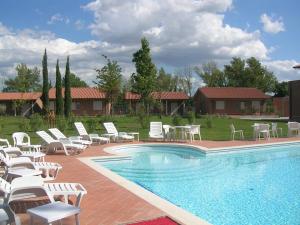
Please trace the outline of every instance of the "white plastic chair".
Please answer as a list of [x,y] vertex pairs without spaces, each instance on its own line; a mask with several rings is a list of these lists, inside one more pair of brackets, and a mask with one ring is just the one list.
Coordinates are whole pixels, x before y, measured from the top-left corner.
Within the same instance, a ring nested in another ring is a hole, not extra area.
[[88,134],[84,126],[81,122],[75,122],[74,124],[80,136],[85,140],[87,140],[98,143],[104,142],[105,143],[109,143],[110,141],[110,139],[106,137],[102,137],[97,134]]
[[268,124],[259,124],[258,132],[259,140],[261,139],[261,134],[263,135],[264,139],[270,139],[270,125]]
[[275,139],[276,136],[278,138],[279,137],[278,133],[278,129],[279,130],[282,137],[283,132],[282,128],[278,127],[277,123],[271,123],[271,129],[272,135]]
[[200,141],[202,140],[200,130],[200,125],[186,125],[190,128],[186,129],[186,135],[190,137],[190,140],[191,142],[195,140],[195,135],[198,135]]
[[79,144],[75,144],[68,140],[56,140],[52,138],[49,134],[44,131],[37,131],[36,134],[42,138],[45,142],[46,144],[45,146],[47,150],[47,153],[51,152],[54,153],[58,151],[59,150],[63,150],[66,155],[69,155],[69,151],[71,151],[73,153],[77,153],[84,150],[86,147],[86,146]]
[[129,140],[133,141],[134,139],[135,138],[131,135],[129,135],[125,132],[118,132],[118,131],[115,126],[112,122],[107,122],[103,123],[103,125],[105,128],[107,132],[108,133],[103,135],[111,136],[115,139],[113,140],[118,140],[120,139],[125,140]]
[[154,139],[164,139],[162,124],[162,122],[150,122],[150,125],[149,138]]
[[92,144],[92,142],[88,140],[84,140],[79,136],[72,136],[68,138],[57,128],[50,128],[49,130],[52,135],[58,140],[66,140],[66,139],[70,141],[75,144],[80,144],[88,146]]
[[233,124],[231,124],[230,127],[232,140],[235,140],[235,134],[239,134],[240,135],[240,139],[244,139],[244,135],[243,130],[236,130]]
[[175,133],[174,128],[170,125],[163,125],[163,131],[164,139],[171,140],[175,140]]
[[291,137],[294,132],[296,136],[297,134],[299,137],[300,129],[300,123],[296,122],[288,122],[288,136]]

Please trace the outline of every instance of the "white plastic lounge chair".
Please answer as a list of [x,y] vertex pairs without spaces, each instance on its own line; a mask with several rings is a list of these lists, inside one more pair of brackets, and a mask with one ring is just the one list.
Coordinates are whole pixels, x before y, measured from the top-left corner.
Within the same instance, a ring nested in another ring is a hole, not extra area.
[[79,219],[78,214],[81,212],[79,207],[60,202],[55,202],[50,190],[48,189],[38,177],[32,177],[30,178],[20,178],[16,179],[12,182],[10,186],[10,190],[5,201],[5,202],[9,207],[11,202],[27,199],[31,199],[43,197],[47,197],[49,199],[50,203],[27,210],[31,217],[31,221],[33,225],[33,219],[36,218],[42,219],[45,223],[51,224],[54,222],[70,216],[75,215],[76,220],[76,224],[79,225]]
[[110,141],[110,139],[106,137],[102,137],[97,134],[88,134],[84,126],[81,122],[75,122],[74,124],[80,136],[85,140],[87,140],[98,143],[109,143]]
[[186,135],[190,137],[190,140],[191,142],[195,140],[195,136],[198,135],[200,141],[202,140],[200,130],[200,125],[187,125],[191,127],[190,128],[186,130]]
[[63,150],[66,155],[69,155],[69,151],[71,151],[73,153],[77,153],[85,149],[86,147],[86,146],[79,144],[75,144],[68,140],[56,140],[52,138],[49,134],[44,131],[36,131],[37,135],[41,137],[45,142],[46,144],[45,146],[47,150],[45,151],[48,153],[54,153],[58,151],[59,150]]
[[50,128],[49,130],[52,135],[58,140],[66,140],[66,139],[72,142],[72,143],[85,145],[88,146],[92,144],[92,142],[88,140],[81,140],[83,139],[79,136],[72,136],[68,138],[57,128]]
[[103,124],[107,132],[107,134],[103,134],[109,136],[109,137],[112,136],[116,142],[117,139],[118,140],[129,140],[133,141],[134,140],[134,136],[130,135],[125,132],[118,132],[118,131],[115,126],[112,122],[107,122],[103,123]]
[[44,161],[45,153],[44,153],[37,151],[21,151],[19,147],[13,146],[10,145],[8,140],[6,139],[0,139],[0,142],[4,143],[4,146],[3,143],[0,147],[0,149],[4,150],[5,152],[9,154],[18,156],[19,157],[28,157],[32,159],[32,161]]
[[[2,150],[0,150],[0,160],[4,163],[6,171],[6,176],[12,176],[12,171],[14,172],[15,176],[20,175],[30,176],[30,174],[38,175],[42,174],[43,180],[47,181],[51,180],[55,180],[58,174],[58,173],[62,168],[61,164],[50,162],[34,162],[30,161],[30,159],[25,157],[17,158],[11,158]],[[25,167],[26,171],[22,171]],[[35,172],[38,171],[42,173]]]
[[235,140],[235,134],[239,134],[240,135],[240,139],[244,139],[244,135],[243,130],[236,130],[234,125],[232,124],[230,124],[230,127],[232,140]]
[[162,127],[162,122],[150,122],[150,125],[149,138],[154,139],[164,139],[164,137]]

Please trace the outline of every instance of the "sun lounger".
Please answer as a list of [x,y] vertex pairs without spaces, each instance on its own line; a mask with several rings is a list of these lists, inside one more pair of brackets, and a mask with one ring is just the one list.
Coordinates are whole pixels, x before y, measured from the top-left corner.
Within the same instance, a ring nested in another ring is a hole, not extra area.
[[50,162],[33,162],[28,158],[24,157],[18,158],[11,158],[2,150],[0,150],[0,159],[2,163],[3,161],[6,171],[6,176],[8,177],[12,177],[9,179],[12,179],[19,176],[42,175],[43,179],[47,181],[50,180],[55,180],[58,174],[58,173],[62,168],[61,164]]
[[72,136],[68,138],[57,128],[50,128],[49,130],[52,135],[58,140],[66,140],[66,139],[70,141],[75,144],[80,144],[88,146],[92,144],[92,142],[88,140],[84,140],[79,136]]
[[88,134],[84,126],[81,122],[75,122],[74,124],[80,136],[85,140],[87,140],[98,143],[109,143],[110,141],[110,139],[106,137],[102,137],[97,134]]
[[19,147],[10,145],[8,140],[6,139],[0,139],[0,142],[4,143],[4,146],[3,143],[0,147],[0,149],[4,150],[5,152],[9,154],[18,156],[19,157],[28,157],[32,159],[34,161],[44,161],[45,153],[43,153],[39,151],[21,151]]
[[133,141],[134,140],[134,136],[132,135],[127,134],[129,133],[123,132],[118,132],[118,131],[115,126],[112,122],[107,122],[102,124],[104,125],[104,126],[107,132],[107,134],[103,134],[109,137],[114,137],[112,138],[116,141],[117,140],[129,140]]
[[162,122],[150,122],[150,125],[149,138],[154,139],[164,139],[162,124]]
[[[77,204],[74,206],[64,203],[60,202],[54,202],[54,195],[65,195],[66,190],[62,189],[61,193],[58,189],[52,192],[47,185],[54,186],[50,184],[44,184],[40,177],[36,177],[26,178],[24,177],[13,180],[11,184],[0,178],[0,187],[1,191],[5,193],[5,205],[11,206],[10,203],[26,199],[31,199],[43,197],[47,197],[49,199],[50,203],[27,210],[31,217],[31,222],[33,218],[38,218],[44,220],[44,222],[51,223],[55,221],[60,220],[66,217],[74,215],[76,216],[76,224],[79,224],[79,220],[78,215],[80,211],[79,204]],[[70,195],[75,195],[79,198],[82,198],[83,195],[87,193],[81,184],[71,183],[67,183],[74,189],[68,189]],[[55,183],[56,187],[66,187],[65,183]],[[76,201],[80,203],[81,199]],[[16,214],[14,218],[17,218]],[[78,195],[79,191],[81,193]]]
[[63,150],[66,155],[69,155],[69,151],[73,153],[77,153],[83,151],[86,147],[85,145],[79,144],[75,144],[68,140],[56,140],[52,138],[49,134],[44,131],[36,131],[37,135],[41,137],[45,142],[46,152],[49,153],[54,153],[58,151],[59,150]]

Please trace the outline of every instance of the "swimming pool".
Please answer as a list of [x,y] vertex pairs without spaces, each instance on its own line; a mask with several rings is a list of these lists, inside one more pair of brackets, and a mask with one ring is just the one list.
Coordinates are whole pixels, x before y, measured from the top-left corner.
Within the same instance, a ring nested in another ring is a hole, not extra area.
[[130,146],[119,148],[118,151],[130,155],[130,158],[108,160],[104,161],[95,159],[94,161],[163,198],[215,225],[235,225],[239,224],[266,225],[272,224],[277,225],[300,225],[300,144],[291,144],[289,145],[268,146],[228,153],[204,154],[190,147],[165,145]]

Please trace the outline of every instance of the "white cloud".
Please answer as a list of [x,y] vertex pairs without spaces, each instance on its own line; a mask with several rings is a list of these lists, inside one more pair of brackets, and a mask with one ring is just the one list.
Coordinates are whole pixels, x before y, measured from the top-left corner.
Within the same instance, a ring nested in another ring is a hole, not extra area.
[[268,49],[260,39],[260,31],[250,32],[224,23],[224,13],[232,8],[232,0],[167,0],[163,1],[157,0],[127,0],[122,1],[114,0],[96,0],[84,6],[84,9],[94,12],[94,21],[89,27],[91,30],[92,34],[104,41],[119,45],[131,46],[133,48],[138,48],[141,36],[146,36],[149,40],[153,49],[153,55],[155,60],[163,64],[174,66],[180,66],[190,64],[197,64],[204,60],[211,59],[227,59],[233,56],[247,57],[252,56],[262,59],[268,59]]
[[263,30],[268,33],[272,33],[275,34],[280,32],[285,31],[285,29],[283,21],[281,17],[277,19],[277,20],[271,17],[264,13],[264,14],[261,15],[260,20],[263,25]]
[[11,33],[9,29],[0,22],[0,37],[2,35],[6,35]]
[[263,62],[264,66],[265,64],[269,70],[273,71],[279,80],[287,81],[290,80],[299,80],[300,78],[300,70],[297,70],[292,67],[300,63],[294,60],[275,60],[273,61],[267,61]]
[[[70,55],[72,71],[91,84],[96,76],[94,69],[103,66],[102,53],[119,62],[127,76],[133,72],[132,54],[140,47],[140,38],[145,35],[150,42],[154,62],[158,65],[163,65],[170,69],[190,65],[198,65],[213,60],[222,65],[227,63],[236,55],[244,58],[254,56],[261,60],[282,79],[294,79],[296,71],[291,69],[291,64],[298,64],[294,61],[271,61],[270,53],[274,48],[268,48],[261,39],[259,31],[249,31],[224,23],[224,14],[233,7],[232,0],[167,0],[163,1],[157,0],[95,0],[82,8],[93,12],[94,20],[89,26],[91,33],[95,36],[95,40],[76,42],[62,38],[58,38],[55,34],[47,31],[36,31],[28,29],[20,30],[9,29],[0,23],[0,78],[15,76],[15,66],[22,62],[30,66],[41,66],[41,61],[44,48],[47,48],[50,79],[54,80],[56,58],[60,59],[61,71],[63,75],[66,56]],[[57,22],[67,23],[66,17],[57,14],[49,20],[50,24]],[[73,24],[79,29],[86,27],[83,20],[78,20]]]
[[53,15],[52,15],[50,19],[46,22],[50,25],[54,24],[58,22],[62,22],[66,24],[69,24],[70,23],[70,19],[67,17],[60,15],[62,14],[57,13]]

